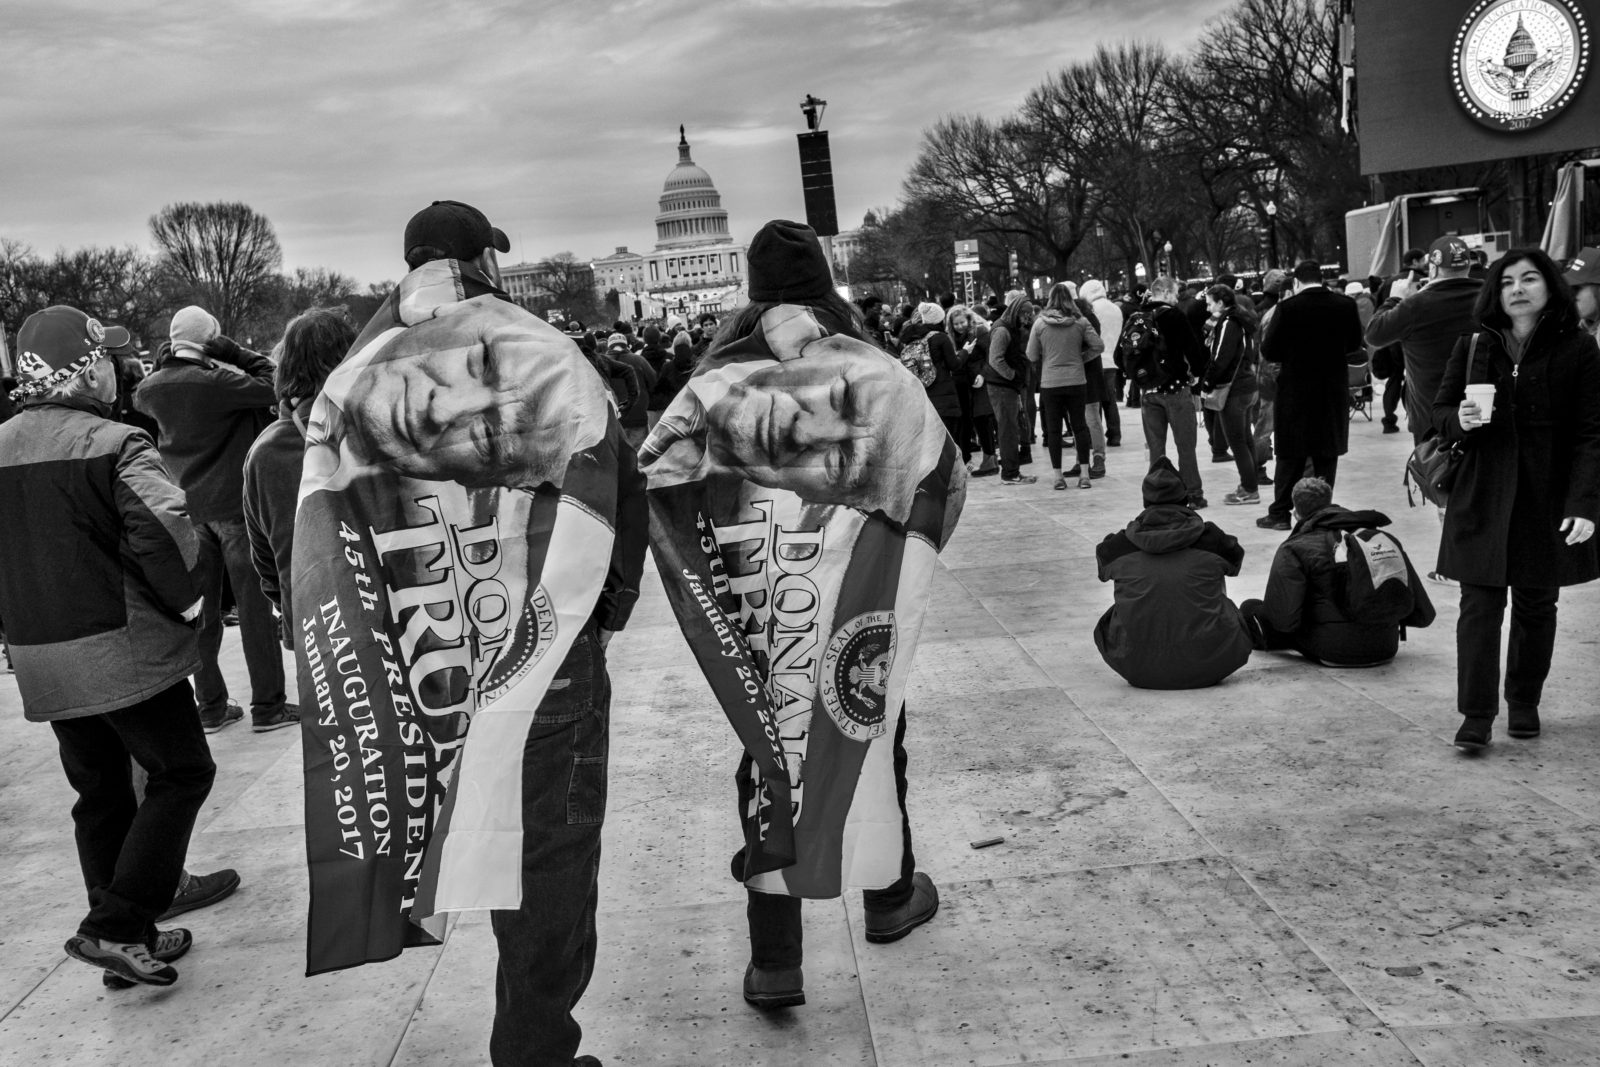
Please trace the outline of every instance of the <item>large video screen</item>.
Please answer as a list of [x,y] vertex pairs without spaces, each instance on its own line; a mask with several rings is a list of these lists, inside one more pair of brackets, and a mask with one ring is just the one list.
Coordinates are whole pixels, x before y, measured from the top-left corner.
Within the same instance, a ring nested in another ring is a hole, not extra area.
[[1368,174],[1600,147],[1600,71],[1596,71],[1596,32],[1600,30],[1600,0],[1356,0],[1356,77],[1361,169]]

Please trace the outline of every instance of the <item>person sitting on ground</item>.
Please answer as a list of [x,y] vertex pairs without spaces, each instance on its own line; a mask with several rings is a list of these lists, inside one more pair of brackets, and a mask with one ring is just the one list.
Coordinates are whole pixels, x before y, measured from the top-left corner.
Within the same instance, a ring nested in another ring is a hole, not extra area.
[[1190,689],[1216,685],[1249,659],[1251,643],[1244,620],[1226,592],[1225,578],[1238,575],[1245,554],[1237,539],[1203,519],[1186,503],[1189,494],[1177,469],[1165,456],[1156,458],[1142,484],[1145,509],[1124,530],[1107,536],[1096,550],[1100,581],[1114,581],[1115,601],[1095,626],[1095,643],[1107,665],[1135,687],[1153,689]]
[[1257,650],[1296,650],[1307,658],[1330,666],[1351,667],[1375,666],[1395,658],[1405,627],[1427,627],[1435,619],[1435,609],[1399,541],[1382,532],[1365,539],[1372,586],[1380,589],[1388,579],[1400,597],[1367,607],[1352,602],[1348,555],[1353,550],[1346,535],[1390,525],[1389,516],[1374,510],[1353,511],[1332,502],[1332,488],[1323,479],[1312,477],[1299,480],[1292,490],[1296,526],[1274,556],[1264,600],[1247,600],[1240,606]]

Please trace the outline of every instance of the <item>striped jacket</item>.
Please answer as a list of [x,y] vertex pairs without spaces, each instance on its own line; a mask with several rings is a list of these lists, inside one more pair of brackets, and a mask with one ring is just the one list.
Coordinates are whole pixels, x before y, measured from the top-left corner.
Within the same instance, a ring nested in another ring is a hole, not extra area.
[[193,575],[199,546],[182,496],[146,433],[102,417],[103,406],[85,398],[33,402],[0,427],[0,610],[27,719],[46,721],[99,714],[136,704],[178,683],[200,667],[195,630],[181,619],[200,596]]

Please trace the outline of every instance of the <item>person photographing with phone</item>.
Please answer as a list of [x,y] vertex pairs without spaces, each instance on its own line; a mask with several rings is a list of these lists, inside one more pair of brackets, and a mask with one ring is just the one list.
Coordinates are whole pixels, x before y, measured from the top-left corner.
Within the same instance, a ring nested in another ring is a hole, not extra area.
[[1580,324],[1572,290],[1548,255],[1537,249],[1513,249],[1490,267],[1474,309],[1478,331],[1456,341],[1433,406],[1434,422],[1443,438],[1464,451],[1445,513],[1438,571],[1461,583],[1460,613],[1457,627],[1458,709],[1464,719],[1453,744],[1472,754],[1488,746],[1499,706],[1500,634],[1509,592],[1512,612],[1504,692],[1511,738],[1534,738],[1541,733],[1540,702],[1553,655],[1559,590],[1600,578],[1600,560],[1593,537],[1600,512],[1600,348]]

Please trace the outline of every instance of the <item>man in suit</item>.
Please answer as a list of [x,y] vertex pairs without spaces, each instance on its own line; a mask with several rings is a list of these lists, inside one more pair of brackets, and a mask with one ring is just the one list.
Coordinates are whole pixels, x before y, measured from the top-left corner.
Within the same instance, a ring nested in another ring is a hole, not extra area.
[[1348,414],[1347,353],[1363,349],[1363,330],[1355,301],[1322,285],[1320,265],[1307,259],[1294,267],[1294,292],[1278,305],[1261,343],[1262,359],[1279,364],[1274,442],[1277,461],[1274,480],[1274,499],[1266,516],[1257,520],[1258,527],[1289,530],[1293,490],[1309,459],[1317,476],[1333,486],[1339,457],[1348,450]]

